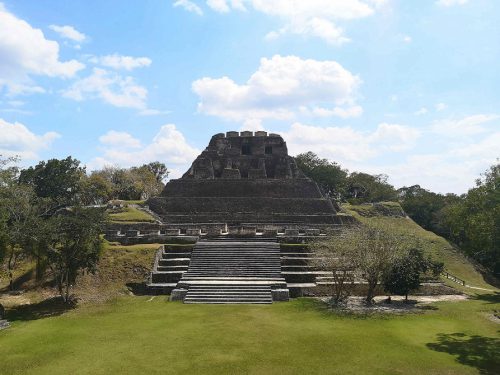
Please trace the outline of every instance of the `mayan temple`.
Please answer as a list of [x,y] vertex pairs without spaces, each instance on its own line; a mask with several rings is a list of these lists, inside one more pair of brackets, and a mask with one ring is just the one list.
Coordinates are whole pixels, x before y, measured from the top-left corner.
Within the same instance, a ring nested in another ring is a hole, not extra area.
[[[196,158],[189,169],[181,178],[169,181],[160,196],[149,199],[147,203],[160,222],[151,241],[174,240],[195,242],[193,247],[165,246],[158,251],[148,287],[152,291],[159,293],[170,293],[172,300],[182,300],[186,303],[269,303],[288,300],[290,295],[299,295],[320,283],[328,282],[328,274],[311,266],[309,260],[315,255],[307,252],[307,247],[294,246],[290,252],[282,242],[302,243],[353,221],[351,216],[337,213],[331,200],[323,194],[318,185],[299,170],[293,157],[288,155],[286,143],[280,135],[260,131],[254,132],[245,131],[216,134],[212,137],[207,148]],[[147,235],[147,229],[130,233],[137,238]]]
[[280,135],[261,131],[253,132],[246,131],[216,134],[212,137],[208,146],[196,159],[189,170],[180,179],[172,180],[168,183],[160,197],[150,199],[148,203],[151,209],[159,215],[166,224],[198,224],[201,230],[218,234],[230,227],[238,227],[242,230],[246,227],[271,232],[283,229],[305,230],[318,229],[330,224],[342,224],[341,216],[338,215],[330,199],[325,197],[315,182],[308,178],[299,170],[295,161],[288,153],[286,143]]

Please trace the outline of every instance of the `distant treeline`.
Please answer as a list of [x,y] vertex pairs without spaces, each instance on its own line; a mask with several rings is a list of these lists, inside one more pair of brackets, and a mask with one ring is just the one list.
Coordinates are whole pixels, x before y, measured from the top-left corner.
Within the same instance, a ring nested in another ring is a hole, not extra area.
[[350,172],[339,165],[326,159],[322,159],[312,152],[296,155],[297,164],[305,174],[316,181],[327,195],[340,202],[345,201],[355,204],[383,201],[392,201],[399,202],[407,214],[416,222],[424,228],[444,237],[459,246],[462,251],[480,263],[497,277],[500,277],[500,164],[493,165],[476,181],[476,185],[463,195],[435,193],[422,188],[418,185],[396,189],[387,182],[388,177],[384,175],[372,175],[360,172]]

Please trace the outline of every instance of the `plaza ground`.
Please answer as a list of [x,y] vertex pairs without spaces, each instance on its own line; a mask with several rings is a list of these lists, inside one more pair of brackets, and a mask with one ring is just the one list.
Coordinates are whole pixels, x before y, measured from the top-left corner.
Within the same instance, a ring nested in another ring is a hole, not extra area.
[[0,332],[0,374],[135,374],[139,373],[236,374],[492,374],[500,367],[500,327],[493,314],[500,309],[500,295],[496,293],[476,295],[467,301],[433,303],[419,312],[399,315],[363,315],[341,314],[327,310],[323,304],[311,299],[301,299],[269,305],[188,305],[176,302],[167,302],[164,296],[131,296],[96,304],[89,303],[67,311],[60,310],[56,316],[44,317],[46,311],[54,312],[54,306],[34,305],[8,311],[12,326]]

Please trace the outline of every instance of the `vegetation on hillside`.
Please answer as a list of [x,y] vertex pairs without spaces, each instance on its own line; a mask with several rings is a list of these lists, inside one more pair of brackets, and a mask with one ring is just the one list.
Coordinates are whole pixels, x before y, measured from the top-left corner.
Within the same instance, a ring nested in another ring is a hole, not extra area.
[[[393,233],[418,240],[420,246],[423,250],[425,256],[431,256],[434,261],[439,262],[443,262],[445,269],[454,275],[466,281],[467,284],[476,287],[490,289],[493,287],[486,282],[484,278],[471,261],[455,246],[445,239],[430,231],[424,229],[408,217],[394,216],[388,216],[378,211],[375,205],[357,205],[343,204],[342,209],[353,216],[362,223],[373,226],[389,227]],[[449,282],[454,287],[471,293],[470,289],[461,288],[459,284]]]
[[430,192],[417,185],[399,190],[401,204],[410,217],[423,227],[436,233],[446,238],[459,246],[462,251],[480,263],[497,277],[500,277],[500,164],[496,164],[486,171],[482,178],[478,179],[475,187],[471,189],[465,194],[461,196],[450,194],[443,195]]
[[[316,181],[327,195],[339,203],[348,202],[354,205],[365,203],[376,203],[385,201],[385,205],[378,208],[387,208],[390,202],[399,202],[405,211],[413,220],[424,228],[444,237],[456,245],[464,253],[478,262],[493,275],[500,279],[500,164],[494,165],[476,182],[476,186],[460,197],[454,194],[440,194],[428,191],[417,185],[401,188],[396,191],[387,181],[387,175],[372,175],[360,172],[350,172],[334,162],[320,158],[312,152],[296,155],[297,164],[306,175]],[[360,206],[357,210],[361,215],[371,211]]]

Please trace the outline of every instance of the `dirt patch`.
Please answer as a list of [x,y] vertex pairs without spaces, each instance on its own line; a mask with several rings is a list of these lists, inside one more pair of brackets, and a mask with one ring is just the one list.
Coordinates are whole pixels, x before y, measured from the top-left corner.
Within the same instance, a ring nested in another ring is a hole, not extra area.
[[[400,314],[422,312],[422,311],[432,309],[429,304],[436,302],[447,301],[457,301],[466,300],[468,297],[464,295],[433,295],[429,296],[408,296],[408,301],[404,302],[404,297],[394,296],[391,297],[391,302],[388,304],[387,297],[379,296],[374,298],[375,303],[369,306],[365,302],[364,297],[351,296],[344,304],[335,307],[337,311],[364,314],[378,313],[391,314]],[[323,297],[319,299],[325,303],[329,303],[329,298]]]

